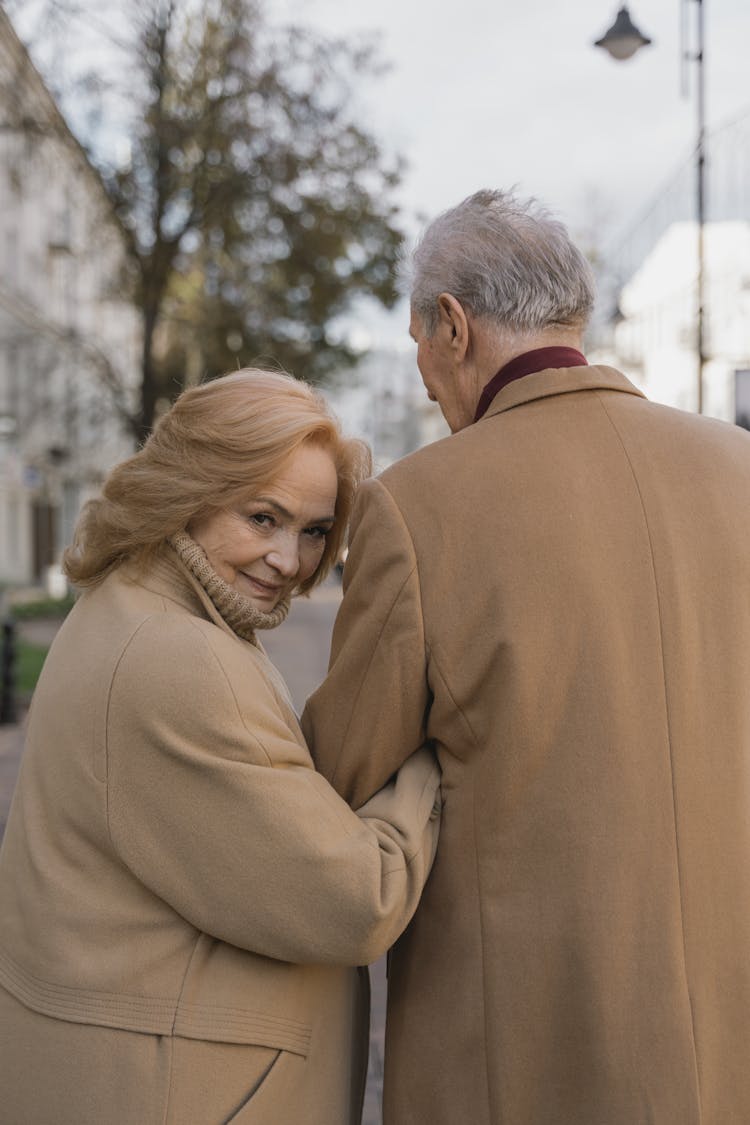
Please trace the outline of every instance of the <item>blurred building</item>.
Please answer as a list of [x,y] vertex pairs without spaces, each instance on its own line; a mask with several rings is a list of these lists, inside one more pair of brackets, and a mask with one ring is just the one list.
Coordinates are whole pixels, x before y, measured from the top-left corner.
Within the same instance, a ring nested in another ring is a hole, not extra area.
[[66,125],[54,101],[0,7],[0,584],[26,584],[43,582],[66,546],[82,502],[94,491],[111,465],[132,451],[132,437],[128,437],[115,402],[128,407],[138,374],[139,328],[135,310],[123,297],[126,260],[124,234],[115,218],[100,179]]
[[429,400],[416,365],[416,349],[412,347],[405,350],[394,348],[377,348],[368,353],[352,372],[340,372],[333,386],[326,388],[326,393],[348,434],[363,438],[372,446],[376,471],[381,471],[394,461],[419,448],[448,434],[448,430],[438,406]]
[[[696,225],[692,222],[677,222],[668,228],[621,291],[619,299],[619,315],[614,330],[614,359],[652,399],[687,410],[696,410],[698,372],[695,335]],[[747,381],[750,376],[750,222],[731,221],[709,223],[704,227],[705,321],[705,350],[708,358],[703,371],[704,413],[728,421],[738,421],[740,413],[748,414]]]
[[[695,157],[692,153],[621,239],[603,256],[606,268],[599,282],[603,305],[594,324],[590,357],[619,366],[650,398],[685,410],[696,410],[698,380],[696,299],[698,264],[698,231],[695,219]],[[707,138],[707,220],[704,225],[704,332],[703,413],[750,427],[750,112],[713,131]]]

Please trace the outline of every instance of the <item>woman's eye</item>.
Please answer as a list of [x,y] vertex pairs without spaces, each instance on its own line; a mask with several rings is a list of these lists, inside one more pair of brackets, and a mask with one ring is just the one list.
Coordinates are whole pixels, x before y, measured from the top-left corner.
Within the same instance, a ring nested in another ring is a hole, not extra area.
[[264,513],[257,513],[250,516],[250,522],[259,527],[266,529],[274,526],[275,520],[271,515]]
[[324,540],[330,529],[326,527],[317,527],[313,527],[306,529],[306,534],[312,538],[318,540]]

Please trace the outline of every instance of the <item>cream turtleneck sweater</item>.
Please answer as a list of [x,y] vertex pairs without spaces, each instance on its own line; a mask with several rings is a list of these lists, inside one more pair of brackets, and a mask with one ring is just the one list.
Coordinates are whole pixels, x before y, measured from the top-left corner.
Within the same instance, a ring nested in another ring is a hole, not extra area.
[[184,531],[172,536],[168,542],[186,567],[203,588],[221,616],[235,633],[246,640],[253,641],[255,630],[274,628],[284,621],[289,611],[290,599],[284,599],[269,613],[265,613],[255,607],[250,599],[237,591],[218,575],[211,565],[203,548]]

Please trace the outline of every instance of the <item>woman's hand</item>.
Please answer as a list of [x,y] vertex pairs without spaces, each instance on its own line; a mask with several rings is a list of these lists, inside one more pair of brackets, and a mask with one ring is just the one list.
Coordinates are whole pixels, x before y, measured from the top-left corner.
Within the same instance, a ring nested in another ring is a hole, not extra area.
[[381,826],[389,825],[394,833],[400,833],[401,848],[410,863],[418,853],[424,866],[424,881],[426,882],[436,852],[442,807],[442,798],[440,790],[441,774],[434,751],[428,746],[424,746],[407,759],[391,781],[358,810],[358,815],[368,821],[378,820]]

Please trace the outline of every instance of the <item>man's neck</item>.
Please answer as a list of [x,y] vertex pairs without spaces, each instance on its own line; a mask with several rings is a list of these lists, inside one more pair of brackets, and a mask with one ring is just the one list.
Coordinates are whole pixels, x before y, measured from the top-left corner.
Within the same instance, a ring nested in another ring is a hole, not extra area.
[[462,381],[465,417],[461,427],[471,424],[485,387],[498,371],[517,356],[539,348],[560,347],[582,349],[583,330],[579,327],[551,327],[536,333],[521,334],[507,332],[472,317],[471,324],[471,346],[470,353],[459,374]]
[[472,422],[476,422],[482,418],[497,395],[501,393],[509,383],[546,369],[554,368],[587,366],[587,361],[579,347],[573,347],[570,343],[562,344],[557,336],[557,343],[528,348],[508,359],[485,384],[478,400]]
[[492,340],[489,333],[483,349],[479,394],[490,379],[507,364],[518,356],[541,348],[562,347],[572,348],[581,351],[583,347],[583,331],[577,327],[551,327],[540,332],[521,335],[500,333]]

